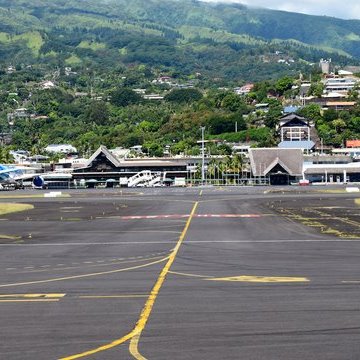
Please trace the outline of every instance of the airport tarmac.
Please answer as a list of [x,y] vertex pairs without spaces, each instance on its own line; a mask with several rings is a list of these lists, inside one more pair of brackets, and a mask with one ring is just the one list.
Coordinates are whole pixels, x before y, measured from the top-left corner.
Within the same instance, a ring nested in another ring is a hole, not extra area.
[[360,193],[346,193],[343,187],[204,187],[198,188],[107,189],[63,191],[64,197],[43,197],[43,191],[20,191],[0,193],[0,204],[14,202],[34,205],[34,209],[0,216],[0,359],[15,360],[83,359],[214,360],[337,360],[360,359],[360,206]]

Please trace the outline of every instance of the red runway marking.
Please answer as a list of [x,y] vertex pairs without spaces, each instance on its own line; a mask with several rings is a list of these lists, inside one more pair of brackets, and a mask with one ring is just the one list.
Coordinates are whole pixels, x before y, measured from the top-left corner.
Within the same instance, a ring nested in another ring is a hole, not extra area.
[[174,219],[181,218],[187,218],[191,215],[187,214],[173,214],[169,215],[151,215],[133,216],[123,216],[119,218],[122,220],[128,220],[147,219],[153,219],[172,218],[176,218]]
[[203,218],[258,218],[262,216],[258,214],[196,214],[198,215],[194,215],[194,217]]

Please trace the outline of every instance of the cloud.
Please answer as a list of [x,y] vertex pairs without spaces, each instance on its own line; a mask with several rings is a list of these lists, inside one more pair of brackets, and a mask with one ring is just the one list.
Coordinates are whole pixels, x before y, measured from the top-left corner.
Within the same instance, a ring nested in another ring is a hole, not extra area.
[[202,0],[209,2],[216,2],[239,3],[254,7],[260,7],[278,10],[308,14],[313,15],[321,15],[336,17],[346,19],[360,19],[360,7],[359,0],[347,0],[345,4],[338,0],[289,0],[217,0]]

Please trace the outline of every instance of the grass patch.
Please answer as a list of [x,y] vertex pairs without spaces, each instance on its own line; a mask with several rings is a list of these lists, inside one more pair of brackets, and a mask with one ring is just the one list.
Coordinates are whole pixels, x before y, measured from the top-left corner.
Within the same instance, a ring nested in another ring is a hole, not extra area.
[[[26,195],[0,195],[0,199],[27,199],[40,198],[44,198],[44,194],[28,194]],[[62,195],[55,197],[58,198],[70,197],[70,194],[62,194]]]
[[0,42],[5,43],[13,43],[21,41],[24,41],[29,49],[33,52],[34,56],[38,55],[41,48],[44,43],[44,41],[41,35],[38,31],[34,31],[16,35],[12,35],[2,32],[0,34]]
[[324,189],[322,190],[318,190],[319,193],[323,193],[336,194],[342,194],[346,193],[346,190],[344,189]]
[[104,43],[93,42],[87,41],[83,41],[76,47],[86,49],[90,49],[94,51],[101,50],[106,48],[106,44]]
[[0,42],[5,43],[6,43],[10,41],[10,36],[9,34],[4,32],[0,32]]
[[20,240],[21,238],[17,236],[8,235],[0,234],[0,240]]
[[78,65],[82,63],[82,61],[78,56],[74,55],[71,56],[65,60],[65,63],[68,65]]
[[190,40],[198,37],[205,39],[211,39],[218,43],[222,43],[233,42],[240,43],[248,45],[263,45],[266,43],[263,41],[255,38],[248,35],[244,35],[234,34],[228,32],[224,30],[215,30],[210,28],[184,25],[179,28],[179,32],[186,38],[184,39]]
[[33,209],[34,207],[33,205],[29,204],[24,204],[6,203],[0,203],[0,215],[4,215],[6,214],[24,211]]

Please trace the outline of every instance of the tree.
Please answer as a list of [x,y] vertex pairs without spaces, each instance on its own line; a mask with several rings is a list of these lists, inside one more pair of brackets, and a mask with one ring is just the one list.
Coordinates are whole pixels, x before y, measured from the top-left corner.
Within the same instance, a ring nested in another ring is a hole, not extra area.
[[317,104],[310,104],[308,105],[307,105],[297,111],[297,114],[310,120],[317,122],[317,121],[322,119],[321,112],[321,107]]
[[232,164],[233,172],[235,173],[239,173],[242,171],[244,164],[244,158],[242,154],[235,154],[232,158]]
[[89,123],[93,123],[97,125],[104,125],[107,123],[109,116],[108,106],[105,102],[101,101],[92,101],[90,105],[85,113],[85,121]]
[[231,155],[232,153],[232,149],[229,145],[225,144],[220,144],[222,145],[217,146],[217,150],[219,155]]
[[187,141],[183,140],[180,141],[172,145],[170,150],[172,154],[178,154],[182,153],[185,154],[190,147],[190,145]]
[[355,117],[351,119],[349,124],[349,128],[355,133],[359,134],[360,136],[360,117]]
[[141,96],[139,95],[129,88],[119,88],[114,91],[110,94],[111,98],[110,102],[114,105],[120,107],[124,107],[133,104],[137,104],[141,102],[142,100]]
[[145,143],[143,146],[144,151],[150,156],[153,157],[159,157],[163,156],[163,148],[159,143],[155,142],[150,142],[152,143]]
[[294,81],[292,78],[288,77],[283,77],[277,81],[275,85],[275,89],[279,96],[282,96],[286,91],[291,89]]
[[311,95],[318,97],[321,97],[323,93],[324,89],[324,84],[320,83],[315,83],[310,86],[308,94]]
[[210,133],[214,135],[221,134],[221,133],[234,131],[234,123],[232,120],[225,116],[218,114],[214,114],[207,120],[207,124],[206,124],[209,129]]
[[336,110],[332,109],[327,109],[329,110],[324,111],[323,116],[324,121],[327,122],[331,122],[336,119],[338,118],[338,114],[337,114]]
[[346,124],[344,120],[340,119],[336,119],[331,122],[331,123],[333,127],[338,134],[342,133],[342,131],[346,128]]
[[269,109],[265,116],[265,121],[264,121],[266,126],[272,129],[275,129],[279,119],[282,115],[282,110],[283,110],[282,106],[280,102],[275,100],[275,101],[270,102]]
[[188,89],[175,89],[165,96],[165,100],[170,102],[181,103],[189,103],[193,102],[198,101],[203,97],[202,93],[198,90],[196,89],[190,88]]
[[225,95],[221,102],[221,108],[223,108],[234,112],[237,111],[241,111],[246,112],[247,110],[247,106],[243,100],[240,96],[232,92]]
[[0,146],[0,163],[7,164],[12,163],[14,160],[13,156],[10,153],[10,152],[9,148],[2,146]]
[[348,99],[352,101],[357,101],[359,98],[359,92],[360,88],[358,85],[356,86],[352,89],[348,91]]

